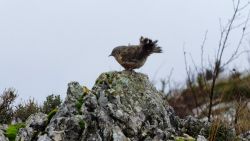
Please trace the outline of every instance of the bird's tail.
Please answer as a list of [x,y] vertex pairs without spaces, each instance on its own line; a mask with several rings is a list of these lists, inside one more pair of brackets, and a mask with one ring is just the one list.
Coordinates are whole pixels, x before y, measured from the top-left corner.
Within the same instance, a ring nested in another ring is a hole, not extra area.
[[158,41],[157,40],[153,41],[151,39],[142,37],[140,39],[140,44],[142,56],[145,56],[146,57],[153,53],[162,53],[162,51],[161,46],[160,48],[157,44]]

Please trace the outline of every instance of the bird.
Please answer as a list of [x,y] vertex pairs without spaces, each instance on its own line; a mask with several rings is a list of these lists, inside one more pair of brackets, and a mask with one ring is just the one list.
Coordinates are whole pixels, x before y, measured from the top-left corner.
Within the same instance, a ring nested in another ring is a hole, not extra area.
[[125,70],[132,71],[141,67],[144,65],[148,57],[149,56],[153,53],[162,53],[162,49],[157,44],[158,40],[153,41],[153,40],[146,37],[141,36],[139,40],[139,45],[132,45],[124,46],[126,45],[120,46],[118,46],[114,48],[109,56],[113,56],[116,60]]

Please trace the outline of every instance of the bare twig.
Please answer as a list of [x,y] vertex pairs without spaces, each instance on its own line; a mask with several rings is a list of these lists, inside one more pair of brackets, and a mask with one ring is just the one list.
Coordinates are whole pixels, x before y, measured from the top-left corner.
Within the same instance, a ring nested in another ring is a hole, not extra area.
[[166,61],[163,61],[160,65],[155,72],[153,76],[152,83],[154,83],[157,75],[158,73],[164,65],[165,65]]
[[205,77],[204,66],[204,49],[207,38],[208,31],[206,31],[205,34],[201,47],[201,71],[203,79],[203,80],[205,84],[206,90],[207,88],[207,82]]
[[161,92],[165,93],[165,90],[168,84],[169,87],[169,91],[171,91],[171,83],[170,85],[171,79],[173,72],[174,69],[172,68],[168,76],[167,76],[162,79],[161,80],[161,86],[162,84]]
[[197,114],[199,112],[198,108],[199,104],[198,106],[197,96],[194,88],[193,83],[191,79],[191,74],[190,69],[188,69],[187,59],[186,55],[186,51],[185,51],[183,46],[183,51],[185,64],[185,68],[187,76],[187,84],[190,89],[193,96],[194,97],[195,105],[197,109]]
[[231,56],[222,66],[223,67],[227,65],[234,60],[239,57],[238,54],[239,49],[242,44],[242,42],[245,36],[245,33],[249,19],[250,15],[250,12],[249,12],[243,28],[242,27],[242,32],[241,37],[237,46],[235,50]]

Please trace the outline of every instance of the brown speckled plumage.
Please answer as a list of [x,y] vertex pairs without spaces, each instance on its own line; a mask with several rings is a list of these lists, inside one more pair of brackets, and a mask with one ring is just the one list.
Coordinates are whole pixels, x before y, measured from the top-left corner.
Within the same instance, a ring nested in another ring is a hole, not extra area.
[[139,68],[143,66],[148,56],[153,53],[160,53],[162,52],[161,48],[157,45],[157,40],[155,41],[150,40],[152,39],[141,37],[140,40],[140,44],[138,45],[120,46],[114,48],[110,56],[116,57],[115,58],[119,64],[123,66],[126,70],[131,70]]

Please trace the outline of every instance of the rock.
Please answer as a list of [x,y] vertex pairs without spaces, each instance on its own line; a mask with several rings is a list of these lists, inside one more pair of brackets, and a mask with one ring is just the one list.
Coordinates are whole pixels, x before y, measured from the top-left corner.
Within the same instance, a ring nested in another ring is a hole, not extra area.
[[250,131],[246,131],[248,132],[244,133],[243,137],[250,140]]
[[5,136],[3,131],[1,129],[0,131],[0,141],[8,141],[10,140],[6,137]]
[[68,84],[67,96],[64,103],[59,107],[58,111],[53,117],[47,127],[45,131],[50,139],[57,141],[63,140],[70,141],[76,140],[80,140],[81,135],[84,127],[81,127],[81,122],[83,125],[83,116],[78,114],[81,112],[77,109],[77,105],[78,101],[82,98],[83,94],[83,87],[80,86],[78,82],[72,82]]
[[250,139],[250,131],[248,131],[244,133],[239,136],[239,138],[243,141],[249,141]]
[[83,119],[87,124],[84,130],[82,141],[93,140],[113,140],[115,136],[117,141],[128,140],[138,140],[151,139],[165,140],[169,137],[169,133],[173,131],[178,130],[177,123],[174,125],[170,122],[177,122],[170,118],[170,116],[174,116],[173,110],[166,104],[161,93],[158,92],[155,87],[151,84],[146,75],[139,73],[123,71],[124,72],[110,72],[101,74],[91,92],[84,99],[84,104],[81,109],[84,117]]
[[27,128],[23,128],[19,129],[19,131],[17,135],[16,140],[19,141],[19,140],[22,141],[31,141],[33,138],[33,134],[34,136],[35,132],[32,128],[28,127]]
[[200,135],[199,134],[196,141],[207,141],[207,140],[204,136]]
[[7,124],[2,124],[4,125],[0,125],[0,130],[5,131],[7,131],[5,130],[9,127],[8,126]]
[[32,114],[26,121],[26,127],[24,128],[19,129],[19,131],[17,135],[16,140],[27,141],[33,140],[36,139],[37,134],[38,134],[43,131],[44,131],[45,127],[46,127],[47,119],[47,115],[42,113],[35,113],[37,114]]
[[38,140],[36,141],[52,141],[46,134],[45,135],[39,136]]
[[186,131],[183,132],[185,132],[189,135],[191,135],[193,137],[197,137],[199,135],[207,136],[209,128],[210,128],[210,123],[206,121],[202,121],[198,119],[191,116],[189,116],[184,120],[182,122],[183,126]]
[[30,127],[31,128],[32,128],[37,131],[41,131],[45,129],[47,121],[47,115],[43,113],[37,113],[35,114],[30,116],[26,121],[26,128]]
[[114,126],[113,133],[113,141],[130,141],[122,132],[120,128],[117,126],[115,128]]

